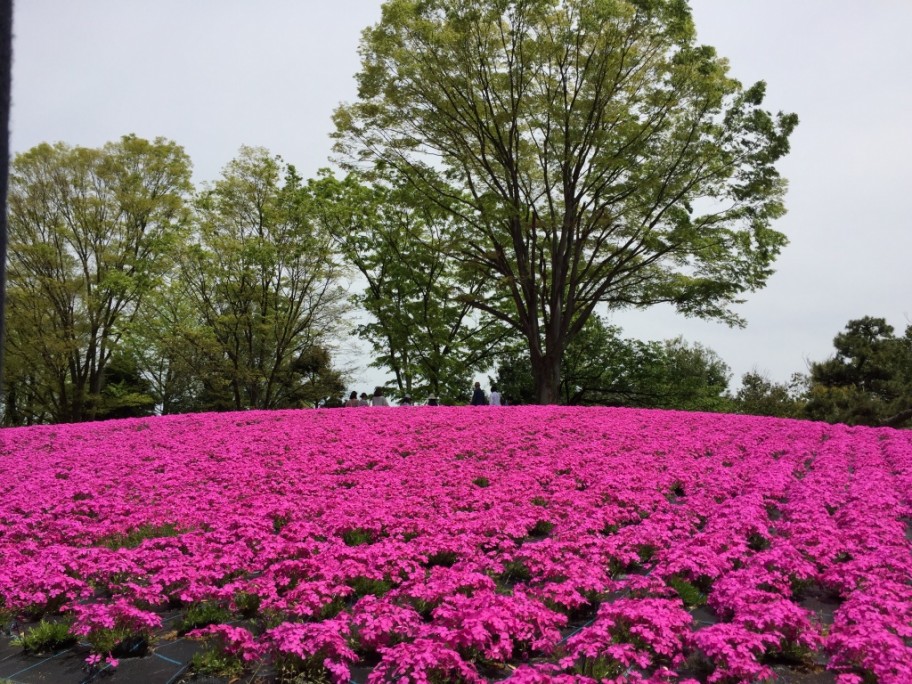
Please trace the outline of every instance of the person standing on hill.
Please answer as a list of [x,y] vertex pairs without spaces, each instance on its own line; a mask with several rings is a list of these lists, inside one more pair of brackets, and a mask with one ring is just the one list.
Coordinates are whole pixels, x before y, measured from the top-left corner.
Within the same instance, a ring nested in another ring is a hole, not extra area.
[[359,406],[365,407],[371,405],[370,399],[366,393],[362,392],[360,395]]
[[497,385],[492,385],[490,395],[490,405],[495,406],[501,406],[501,395],[497,389]]
[[471,405],[475,406],[486,405],[488,404],[488,401],[483,390],[482,389],[479,382],[476,382],[475,384],[471,401]]
[[375,389],[373,397],[371,401],[372,406],[389,406],[389,403],[387,399],[384,395],[382,388],[378,386]]
[[346,407],[358,407],[361,405],[358,399],[358,395],[356,391],[352,391],[349,398],[344,405]]

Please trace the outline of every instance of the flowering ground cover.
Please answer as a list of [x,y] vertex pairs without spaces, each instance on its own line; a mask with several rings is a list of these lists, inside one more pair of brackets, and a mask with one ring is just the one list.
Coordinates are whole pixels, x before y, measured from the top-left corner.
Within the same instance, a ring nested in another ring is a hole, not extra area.
[[155,650],[163,613],[181,611],[179,633],[202,640],[206,647],[194,660],[195,673],[304,682],[345,682],[362,675],[369,684],[501,681],[522,684],[611,682],[762,681],[789,672],[828,672],[841,682],[912,682],[912,433],[749,417],[612,409],[537,407],[415,407],[193,415],[2,430],[0,441],[0,623],[15,625],[20,641],[61,625],[59,638],[79,639],[93,649],[88,668],[108,667],[124,656]]

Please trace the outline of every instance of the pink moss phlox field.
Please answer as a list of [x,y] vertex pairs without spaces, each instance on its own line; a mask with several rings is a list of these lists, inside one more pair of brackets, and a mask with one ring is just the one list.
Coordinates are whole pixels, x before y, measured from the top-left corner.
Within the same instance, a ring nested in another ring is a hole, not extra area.
[[64,614],[73,634],[98,644],[98,664],[119,637],[154,634],[167,610],[217,605],[233,619],[189,632],[251,669],[265,661],[337,682],[347,682],[354,665],[371,667],[370,684],[502,680],[518,684],[591,684],[595,682],[749,682],[772,678],[783,663],[801,669],[829,668],[842,684],[870,681],[898,684],[912,682],[912,433],[750,417],[616,409],[537,407],[414,407],[192,415],[2,430],[0,438],[0,623]]

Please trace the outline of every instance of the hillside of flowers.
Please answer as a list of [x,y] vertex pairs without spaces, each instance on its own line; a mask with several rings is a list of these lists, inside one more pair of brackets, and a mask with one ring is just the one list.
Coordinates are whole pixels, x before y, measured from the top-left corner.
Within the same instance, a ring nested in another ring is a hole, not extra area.
[[752,417],[611,409],[539,407],[418,407],[206,414],[0,430],[0,624],[22,635],[44,620],[92,647],[91,664],[116,665],[119,646],[138,639],[154,650],[165,611],[181,611],[185,633],[206,646],[194,668],[230,679],[262,671],[279,681],[348,683],[359,671],[369,684],[506,681],[515,684],[618,682],[752,682],[776,679],[780,671],[828,673],[841,684],[912,681],[912,433]]

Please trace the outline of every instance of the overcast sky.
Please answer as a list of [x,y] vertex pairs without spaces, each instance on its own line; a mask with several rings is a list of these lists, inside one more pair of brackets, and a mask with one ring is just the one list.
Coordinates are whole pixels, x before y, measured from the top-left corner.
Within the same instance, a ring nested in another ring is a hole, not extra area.
[[[796,112],[802,121],[792,138],[792,151],[779,167],[790,183],[787,216],[775,225],[790,239],[766,288],[754,294],[737,310],[749,321],[745,329],[686,319],[662,308],[612,315],[628,336],[651,340],[682,336],[711,347],[733,368],[734,380],[754,368],[779,381],[832,353],[832,338],[850,319],[868,315],[883,316],[901,332],[912,320],[912,227],[909,216],[912,167],[912,1],[903,0],[691,0],[700,39],[730,59],[732,74],[747,85],[763,78],[768,84],[767,108]],[[380,0],[16,0],[14,22],[12,150],[19,153],[43,141],[95,147],[129,132],[145,137],[165,136],[183,145],[193,160],[195,181],[214,180],[241,145],[262,145],[296,165],[305,178],[328,164],[332,112],[339,102],[354,100],[360,29],[379,20]],[[380,377],[361,361],[355,379],[359,389],[369,389]]]

